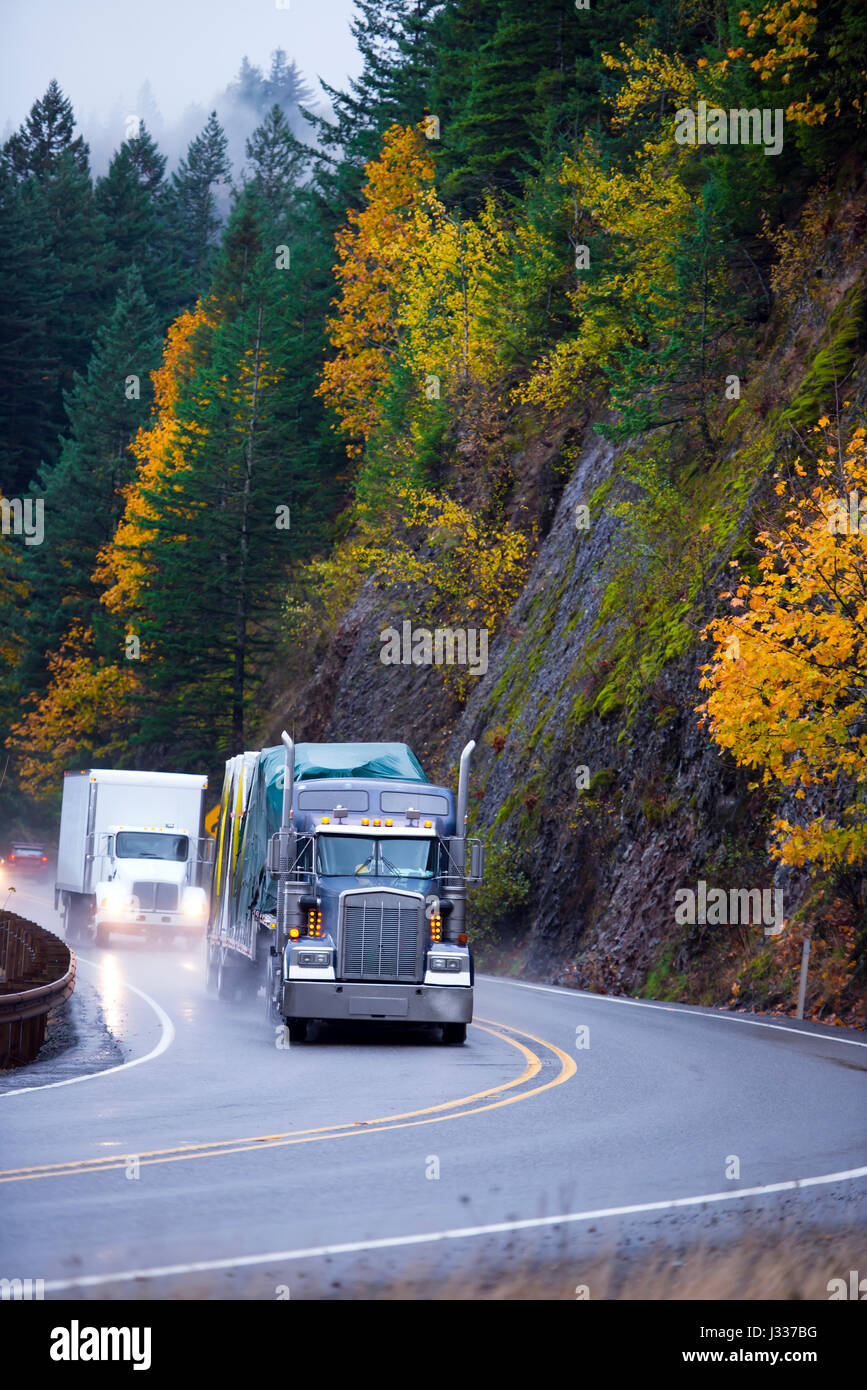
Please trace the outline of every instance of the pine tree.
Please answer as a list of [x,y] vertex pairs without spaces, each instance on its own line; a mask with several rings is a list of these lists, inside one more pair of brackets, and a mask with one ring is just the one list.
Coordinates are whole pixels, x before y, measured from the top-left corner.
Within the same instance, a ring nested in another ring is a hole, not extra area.
[[231,171],[227,140],[216,114],[212,111],[201,134],[193,139],[172,178],[172,210],[181,241],[183,262],[191,271],[197,289],[201,291],[213,260],[219,222],[215,192],[218,187],[229,184]]
[[417,125],[427,113],[430,72],[435,59],[432,33],[442,0],[357,0],[358,14],[350,26],[363,61],[361,74],[349,82],[349,91],[341,92],[321,81],[334,113],[328,121],[302,106],[301,110],[315,134],[320,162],[317,178],[320,191],[341,217],[347,205],[358,205],[365,164],[378,156],[383,132],[394,124]]
[[624,345],[609,366],[611,403],[617,413],[616,424],[599,427],[601,432],[617,440],[665,426],[695,427],[705,450],[714,449],[711,421],[717,406],[723,402],[727,375],[737,357],[737,339],[750,315],[756,311],[757,285],[736,277],[738,248],[723,217],[717,185],[709,181],[691,208],[686,226],[679,230],[672,228],[665,277],[647,287],[646,298],[634,309]]
[[534,173],[564,150],[574,150],[586,130],[599,127],[601,96],[610,79],[600,54],[617,50],[621,42],[630,40],[639,21],[646,25],[648,41],[655,39],[654,26],[664,27],[668,23],[665,9],[649,18],[642,0],[595,0],[587,9],[577,10],[572,0],[539,0],[531,7],[518,0],[457,0],[442,13],[437,25],[436,61],[432,85],[432,100],[442,117],[443,134],[440,161],[444,197],[474,210],[486,188],[518,197]]
[[164,180],[165,158],[158,150],[143,123],[137,134],[123,143],[112,159],[107,175],[97,181],[95,196],[97,206],[105,219],[110,250],[108,269],[118,283],[132,264],[138,266],[145,294],[154,306],[161,320],[168,321],[177,311],[184,299],[186,286],[181,268],[174,259],[174,247],[169,218],[167,186]]
[[63,391],[71,388],[74,372],[85,370],[95,332],[112,299],[104,222],[95,203],[88,165],[88,149],[80,136],[75,136],[72,107],[53,80],[43,98],[34,104],[25,124],[3,147],[3,164],[9,175],[16,180],[23,228],[42,249],[47,274],[59,290],[43,301],[46,314],[47,354],[59,364],[38,389],[38,398],[21,404],[28,416],[40,411],[44,422],[39,454],[51,465],[58,458],[56,439],[65,425]]
[[312,239],[300,236],[301,263],[278,269],[268,234],[269,213],[254,184],[243,192],[230,220],[199,326],[176,363],[163,414],[139,442],[140,472],[125,521],[115,537],[110,568],[117,583],[106,599],[142,637],[148,691],[141,724],[145,740],[160,744],[171,738],[189,753],[212,754],[215,739],[223,749],[243,743],[251,698],[279,647],[279,611],[290,568],[323,541],[334,496],[334,475],[339,455],[313,392],[325,301],[319,282],[321,267],[305,264]]
[[303,105],[309,104],[314,94],[294,60],[289,60],[284,50],[279,48],[273,52],[269,74],[263,85],[263,100],[270,105],[277,104],[285,114]]
[[123,491],[134,476],[134,463],[127,446],[147,417],[151,398],[150,374],[159,360],[159,335],[153,310],[144,292],[138,271],[134,267],[126,276],[109,319],[97,335],[86,375],[77,375],[65,405],[70,423],[57,466],[44,471],[37,491],[44,504],[46,543],[27,552],[25,570],[32,592],[26,635],[28,650],[25,674],[29,683],[40,682],[46,652],[58,650],[63,634],[75,620],[98,631],[106,625],[93,575],[100,549],[110,540],[123,509]]
[[246,154],[250,164],[250,178],[273,219],[277,224],[287,216],[305,160],[279,105],[274,104],[246,144]]
[[80,173],[88,174],[88,148],[81,136],[74,136],[75,120],[71,103],[64,95],[56,80],[52,79],[43,97],[34,103],[25,122],[19,130],[9,138],[4,147],[4,154],[16,176],[20,178],[32,175],[41,180],[47,179],[55,173],[62,156],[69,156]]
[[[0,493],[8,497],[24,495],[43,458],[50,457],[55,447],[60,398],[60,366],[50,328],[57,315],[62,288],[51,272],[45,245],[41,241],[32,208],[8,170],[0,167]],[[54,415],[45,404],[59,407]]]

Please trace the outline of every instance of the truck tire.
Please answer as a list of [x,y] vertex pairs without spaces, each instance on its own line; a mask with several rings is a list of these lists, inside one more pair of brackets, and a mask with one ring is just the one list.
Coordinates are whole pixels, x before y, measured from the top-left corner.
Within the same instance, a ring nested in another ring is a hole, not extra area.
[[99,947],[108,947],[110,943],[110,929],[102,923],[96,928],[95,935],[95,944]]
[[205,982],[205,988],[208,993],[214,993],[217,987],[218,967],[218,962],[210,945],[208,945],[206,959]]
[[277,974],[280,967],[278,958],[269,956],[265,960],[265,964],[263,976],[264,982],[264,1008],[266,1024],[271,1028],[279,1024],[282,1019],[279,1002],[276,996]]
[[64,906],[63,919],[66,939],[70,942],[77,943],[86,940],[87,934],[86,928],[90,918],[89,904],[82,900],[81,895],[69,893],[64,895]]
[[289,1037],[290,1044],[305,1041],[307,1035],[308,1023],[308,1019],[288,1018],[285,1022]]
[[227,951],[224,947],[220,953],[217,967],[216,982],[217,995],[221,999],[227,1001],[234,1001],[237,993],[237,971],[235,967],[227,962]]
[[462,1044],[466,1041],[467,1023],[447,1023],[443,1025],[443,1033],[442,1040],[445,1045],[458,1045]]

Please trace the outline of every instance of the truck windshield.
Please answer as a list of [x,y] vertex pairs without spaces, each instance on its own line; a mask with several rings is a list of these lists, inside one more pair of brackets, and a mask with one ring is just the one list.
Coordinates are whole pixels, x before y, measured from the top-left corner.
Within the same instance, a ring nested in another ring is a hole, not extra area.
[[131,858],[138,859],[149,858],[181,862],[187,860],[189,843],[187,836],[164,833],[137,831],[117,832],[115,852],[116,858]]
[[433,878],[436,870],[436,840],[432,838],[382,839],[367,837],[318,835],[318,872],[325,876],[352,876]]

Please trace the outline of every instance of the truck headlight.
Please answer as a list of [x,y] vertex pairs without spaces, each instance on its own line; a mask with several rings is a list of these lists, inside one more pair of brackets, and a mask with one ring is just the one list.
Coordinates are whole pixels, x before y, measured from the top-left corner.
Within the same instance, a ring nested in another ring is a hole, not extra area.
[[319,968],[328,967],[331,963],[331,951],[298,951],[293,954],[293,963],[299,966]]
[[463,958],[454,956],[430,956],[428,962],[429,970],[436,971],[460,973],[464,966],[464,962]]
[[207,895],[202,888],[191,887],[184,891],[182,902],[182,912],[187,917],[197,919],[204,918],[207,912]]
[[124,909],[126,905],[126,896],[119,888],[109,888],[102,893],[99,900],[99,905],[101,909],[105,909],[111,911],[120,911]]

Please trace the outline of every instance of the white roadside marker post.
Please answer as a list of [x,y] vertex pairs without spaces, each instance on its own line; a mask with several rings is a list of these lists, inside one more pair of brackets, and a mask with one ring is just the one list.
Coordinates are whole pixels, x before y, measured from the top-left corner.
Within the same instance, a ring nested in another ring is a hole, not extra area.
[[811,936],[806,934],[803,944],[799,990],[796,1018],[803,1021],[804,1014],[809,957],[811,946]]

